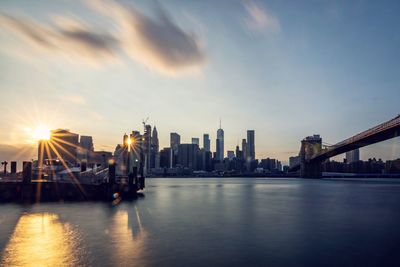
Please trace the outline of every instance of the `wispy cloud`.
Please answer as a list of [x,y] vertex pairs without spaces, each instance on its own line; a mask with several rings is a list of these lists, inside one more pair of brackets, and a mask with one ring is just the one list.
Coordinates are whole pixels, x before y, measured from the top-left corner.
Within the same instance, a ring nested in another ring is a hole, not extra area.
[[57,53],[80,63],[82,59],[91,63],[102,64],[111,59],[116,60],[121,54],[121,50],[134,59],[150,69],[166,74],[174,74],[201,69],[206,60],[206,55],[202,44],[195,34],[181,28],[160,5],[156,3],[156,11],[153,17],[149,17],[133,7],[113,1],[101,0],[93,0],[87,2],[91,8],[101,15],[109,17],[117,27],[117,31],[112,33],[95,29],[89,25],[74,17],[53,16],[51,25],[38,22],[34,20],[0,13],[0,26],[20,36],[26,44],[40,52],[48,53]]
[[194,70],[201,68],[206,61],[206,57],[204,49],[201,43],[195,34],[186,31],[177,25],[165,10],[157,3],[154,17],[147,16],[131,6],[125,6],[116,2],[94,0],[89,2],[90,6],[99,12],[113,19],[118,25],[122,46],[127,53],[136,60],[150,68],[164,73],[171,74]]
[[2,27],[18,35],[24,40],[26,44],[39,51],[37,52],[54,53],[70,56],[72,60],[81,59],[91,63],[95,62],[99,63],[103,60],[109,58],[114,57],[114,51],[118,44],[117,40],[109,34],[105,33],[97,32],[91,29],[84,24],[77,21],[73,23],[65,23],[73,20],[65,18],[62,20],[58,19],[54,25],[50,26],[25,18],[16,17],[4,14],[0,14],[0,20]]
[[281,31],[281,26],[278,18],[270,11],[265,7],[260,4],[255,2],[251,0],[245,0],[243,4],[247,13],[247,16],[245,22],[248,27],[253,30],[260,31],[266,31],[276,33]]

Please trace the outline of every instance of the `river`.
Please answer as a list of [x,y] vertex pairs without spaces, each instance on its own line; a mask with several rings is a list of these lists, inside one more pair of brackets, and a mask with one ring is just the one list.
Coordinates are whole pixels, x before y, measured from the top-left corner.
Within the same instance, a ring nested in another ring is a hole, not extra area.
[[147,179],[146,189],[138,199],[113,205],[102,202],[44,203],[30,205],[12,204],[0,204],[0,241],[1,265],[8,266],[223,266],[400,266],[400,180],[379,179],[355,180],[326,179],[320,180],[257,178],[196,178],[162,179]]

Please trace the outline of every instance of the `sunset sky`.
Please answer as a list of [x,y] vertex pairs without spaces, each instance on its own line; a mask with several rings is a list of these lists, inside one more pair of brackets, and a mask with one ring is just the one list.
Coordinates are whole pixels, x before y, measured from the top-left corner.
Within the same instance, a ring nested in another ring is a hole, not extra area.
[[[190,142],[192,137],[202,138],[203,133],[209,133],[213,151],[220,118],[225,132],[225,150],[233,150],[249,129],[254,129],[256,137],[256,154],[257,158],[274,157],[286,162],[288,157],[298,153],[301,139],[308,135],[321,134],[324,142],[333,144],[396,116],[400,111],[400,1],[152,1],[42,1],[2,0],[0,4],[0,109],[2,116],[0,127],[0,160],[31,156],[21,149],[35,146],[30,134],[37,125],[46,125],[51,128],[65,128],[80,134],[93,136],[96,149],[114,150],[116,144],[121,142],[123,133],[142,129],[142,119],[149,117],[149,124],[157,126],[161,147],[169,146],[169,132],[179,132],[183,142]],[[396,138],[361,150],[362,158],[377,157],[392,159],[400,157],[400,139]]]

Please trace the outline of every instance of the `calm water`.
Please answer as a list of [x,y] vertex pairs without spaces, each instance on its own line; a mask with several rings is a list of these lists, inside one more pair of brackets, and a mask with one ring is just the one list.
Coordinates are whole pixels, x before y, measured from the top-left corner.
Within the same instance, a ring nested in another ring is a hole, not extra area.
[[145,196],[135,201],[114,206],[103,203],[51,203],[25,206],[13,204],[0,204],[0,235],[1,265],[10,266],[34,265],[39,266],[116,266],[333,266],[400,266],[400,180],[350,181],[338,180],[254,179],[148,179]]

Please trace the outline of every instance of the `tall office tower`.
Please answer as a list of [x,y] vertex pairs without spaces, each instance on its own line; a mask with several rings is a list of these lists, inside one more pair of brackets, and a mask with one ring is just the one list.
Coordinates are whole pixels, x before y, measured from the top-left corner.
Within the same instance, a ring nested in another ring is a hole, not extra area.
[[247,133],[247,148],[246,146],[247,157],[249,161],[255,160],[255,134],[254,130],[248,130]]
[[197,170],[198,168],[198,160],[199,148],[197,144],[180,144],[179,147],[178,152],[179,150],[178,157],[178,164],[182,166],[191,170]]
[[159,150],[159,146],[158,133],[156,127],[154,126],[151,139],[151,155],[150,168],[159,168],[160,164]]
[[241,159],[243,158],[243,154],[238,145],[237,144],[235,151],[235,155],[237,159]]
[[169,168],[170,166],[171,149],[169,147],[167,148],[163,148],[160,152],[160,167],[163,168]]
[[277,171],[280,171],[278,172],[282,171],[282,163],[279,161],[277,161],[277,165],[276,168],[277,166]]
[[85,136],[81,135],[80,138],[80,147],[88,151],[94,151],[93,139],[92,136]]
[[247,143],[246,139],[242,139],[242,151],[243,159],[247,160]]
[[145,160],[145,156],[143,152],[144,150],[144,136],[140,135],[140,131],[132,131],[132,132],[129,137],[131,144],[130,143],[130,148],[125,151],[124,153],[130,153],[129,158],[129,165],[128,163],[129,168],[135,167],[139,168],[141,163],[143,163],[144,165]]
[[77,149],[77,153],[78,161],[89,161],[94,151],[93,140],[92,136],[80,136],[80,139],[79,146]]
[[52,130],[50,136],[50,140],[43,140],[39,141],[38,152],[38,156],[39,164],[42,164],[44,160],[49,159],[57,159],[74,164],[78,163],[77,156],[77,149],[79,146],[79,134],[72,133],[68,130],[62,129],[58,129],[56,130]]
[[348,164],[359,161],[360,159],[360,154],[359,149],[357,149],[347,152],[346,153],[346,160]]
[[221,121],[220,123],[220,127],[217,131],[216,148],[216,159],[222,162],[224,158],[224,132],[222,128],[221,127]]
[[197,144],[199,147],[200,140],[199,142],[199,138],[192,138],[192,144]]
[[150,161],[151,143],[151,126],[149,125],[145,125],[144,134],[143,133],[142,144],[142,148],[144,155],[144,168],[145,174],[147,174],[149,169],[150,169]]
[[170,162],[170,166],[168,167],[172,168],[176,165],[177,161],[178,154],[180,142],[180,135],[176,133],[170,133],[170,145],[171,151]]
[[122,145],[123,147],[127,147],[128,143],[128,138],[129,138],[127,134],[125,133],[123,137],[123,141]]
[[206,152],[209,152],[210,150],[210,141],[209,134],[204,134],[203,137],[203,147]]

